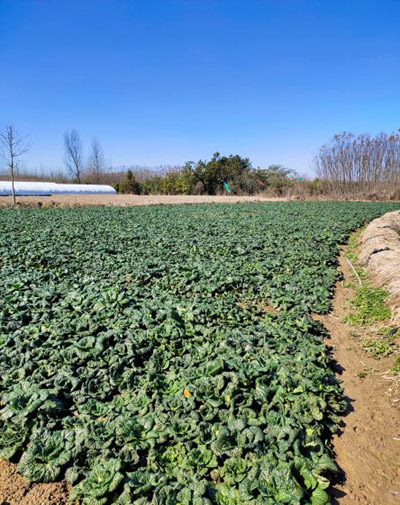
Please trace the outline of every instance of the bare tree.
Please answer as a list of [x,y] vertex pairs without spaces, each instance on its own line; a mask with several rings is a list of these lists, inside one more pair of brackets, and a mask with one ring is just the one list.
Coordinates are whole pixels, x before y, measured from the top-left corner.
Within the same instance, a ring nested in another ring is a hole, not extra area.
[[13,204],[16,205],[15,182],[15,174],[18,168],[18,159],[30,149],[31,145],[27,136],[22,136],[18,133],[13,124],[8,124],[0,129],[0,139],[1,153],[8,170],[9,170],[11,178],[12,194]]
[[97,138],[93,138],[91,146],[91,152],[88,159],[87,168],[88,172],[92,175],[96,183],[100,183],[103,175],[105,171],[105,167],[104,152],[102,147],[100,143]]
[[83,151],[82,144],[80,138],[79,132],[73,128],[70,132],[66,131],[64,134],[65,162],[66,167],[70,175],[80,183],[82,175],[84,171],[83,158]]
[[397,132],[390,134],[383,133],[373,136],[366,134],[356,134],[349,132],[344,132],[334,136],[329,143],[321,147],[316,156],[314,162],[315,170],[318,176],[324,183],[329,190],[351,193],[358,191],[369,191],[385,187],[396,187],[400,181],[400,136]]

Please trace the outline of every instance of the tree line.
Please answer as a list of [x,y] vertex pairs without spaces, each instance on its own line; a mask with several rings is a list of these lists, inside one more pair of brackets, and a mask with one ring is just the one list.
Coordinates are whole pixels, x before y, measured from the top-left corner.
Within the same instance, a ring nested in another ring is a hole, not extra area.
[[[253,168],[249,158],[244,158],[238,155],[222,156],[217,151],[209,161],[203,160],[196,162],[188,161],[181,167],[172,167],[164,173],[159,174],[148,171],[128,169],[123,176],[111,183],[119,193],[150,194],[203,194],[214,195],[229,192],[236,194],[256,194],[269,188],[279,195],[283,194],[291,180],[297,176],[295,171],[280,165],[270,165],[267,169]],[[70,176],[78,182],[94,182],[98,183],[108,181],[113,178],[106,166],[102,146],[96,138],[92,141],[90,154],[85,165],[81,139],[76,129],[64,133],[65,165]]]
[[[308,198],[322,195],[334,197],[349,196],[368,198],[370,194],[380,197],[400,199],[400,133],[359,134],[344,132],[335,135],[319,149],[313,161],[312,167],[316,176],[312,179],[300,178],[296,171],[279,164],[270,165],[266,168],[254,168],[249,158],[238,155],[224,156],[217,152],[209,160],[189,161],[182,166],[168,167],[160,171],[135,167],[116,171],[106,162],[103,147],[95,137],[86,156],[79,133],[75,128],[64,133],[64,165],[68,181],[79,183],[111,184],[121,193],[150,194],[207,194],[211,195],[231,193],[240,195],[264,193],[276,196],[298,196]],[[14,189],[14,180],[20,173],[19,161],[29,150],[31,146],[28,137],[20,134],[13,125],[9,124],[0,128],[0,152],[3,165]],[[56,176],[65,181],[65,173]],[[32,180],[32,174],[25,175]]]
[[[250,160],[239,155],[222,156],[217,151],[210,160],[188,161],[182,166],[168,167],[161,172],[147,169],[131,168],[124,171],[114,171],[106,162],[103,148],[98,139],[94,138],[91,143],[89,153],[86,157],[79,132],[75,129],[64,132],[64,160],[65,172],[71,182],[82,183],[112,184],[119,193],[152,194],[205,194],[212,195],[228,193],[243,194],[254,194],[269,190],[278,196],[283,194],[297,175],[295,170],[276,164],[264,169],[260,168],[253,168]],[[18,159],[31,148],[26,138],[20,135],[13,125],[7,125],[0,130],[0,142],[12,184],[19,170]],[[25,177],[32,179],[32,174],[24,173]]]
[[217,151],[209,161],[201,160],[196,163],[189,161],[182,167],[175,167],[162,174],[154,174],[149,171],[135,170],[129,169],[121,180],[115,186],[118,191],[122,193],[151,194],[165,194],[169,195],[180,194],[204,194],[213,195],[231,193],[239,195],[256,194],[270,189],[278,196],[283,194],[297,175],[295,171],[280,165],[270,165],[267,169],[253,168],[249,159],[238,155],[222,156]]
[[399,133],[388,134],[383,132],[374,136],[367,134],[355,134],[351,132],[344,132],[333,136],[329,142],[320,148],[315,158],[314,163],[316,174],[323,183],[327,191],[337,190],[348,193],[367,191],[384,187],[399,187],[400,181],[400,137]]

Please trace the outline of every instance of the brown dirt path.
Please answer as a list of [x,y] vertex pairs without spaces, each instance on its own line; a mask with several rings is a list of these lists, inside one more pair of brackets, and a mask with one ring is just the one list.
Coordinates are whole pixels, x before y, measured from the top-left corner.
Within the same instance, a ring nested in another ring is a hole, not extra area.
[[[24,207],[46,206],[65,207],[88,206],[138,206],[180,204],[219,203],[262,202],[269,201],[287,201],[287,198],[270,198],[262,196],[237,196],[233,195],[229,196],[193,195],[154,195],[112,194],[110,195],[55,195],[47,197],[30,196],[22,197],[17,197],[17,205]],[[0,196],[0,207],[9,207],[12,203],[11,197]]]
[[326,344],[333,347],[333,356],[337,364],[337,372],[343,382],[344,392],[349,404],[349,412],[343,419],[341,432],[334,437],[334,447],[336,454],[336,461],[343,472],[343,481],[334,487],[334,503],[341,505],[400,505],[400,381],[394,382],[388,372],[393,365],[394,358],[390,357],[378,360],[368,356],[362,349],[358,340],[350,335],[353,328],[343,322],[343,317],[350,312],[349,301],[354,295],[354,289],[344,286],[353,280],[351,269],[342,254],[339,259],[340,267],[345,280],[338,282],[333,303],[333,312],[329,315],[316,317],[324,324],[330,336]]

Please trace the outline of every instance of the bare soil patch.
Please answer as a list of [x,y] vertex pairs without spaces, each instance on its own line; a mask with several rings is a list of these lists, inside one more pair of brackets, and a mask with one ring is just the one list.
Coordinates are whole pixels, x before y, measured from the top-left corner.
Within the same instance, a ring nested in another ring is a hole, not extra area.
[[336,461],[343,472],[342,479],[335,487],[333,493],[335,503],[341,505],[400,505],[400,384],[390,375],[390,370],[393,365],[393,357],[384,358],[379,361],[367,355],[362,349],[358,340],[352,336],[352,327],[343,322],[344,317],[351,312],[348,301],[355,296],[355,289],[346,286],[353,279],[351,268],[342,253],[338,261],[345,280],[337,283],[332,312],[325,316],[317,316],[329,332],[327,344],[333,347],[333,355],[336,365],[336,371],[343,382],[344,393],[348,402],[348,414],[343,418],[342,429],[333,439]]
[[31,484],[22,476],[16,472],[16,466],[10,463],[4,461],[0,461],[0,505],[66,505],[68,501],[68,486],[66,482],[42,484]]
[[390,296],[389,302],[392,308],[393,314],[393,323],[400,323],[400,211],[394,211],[386,214],[370,223],[362,234],[360,240],[360,247],[361,249],[360,260],[372,275],[373,285],[384,288],[389,292]]
[[[21,207],[51,206],[58,207],[95,206],[139,206],[158,205],[181,204],[218,203],[231,203],[250,202],[273,201],[286,201],[288,198],[270,198],[259,196],[215,196],[205,195],[201,196],[197,195],[130,195],[115,194],[113,195],[58,195],[47,197],[26,196],[17,198],[17,205]],[[0,197],[0,207],[7,207],[12,205],[11,197],[3,197]]]

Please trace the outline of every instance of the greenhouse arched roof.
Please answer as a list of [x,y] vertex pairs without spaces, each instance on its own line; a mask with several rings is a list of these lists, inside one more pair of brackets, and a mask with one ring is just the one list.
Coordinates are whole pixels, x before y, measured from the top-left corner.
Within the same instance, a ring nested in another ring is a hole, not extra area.
[[[108,185],[82,184],[63,184],[48,182],[21,182],[17,181],[14,183],[15,187],[15,192],[17,196],[48,196],[60,194],[115,194],[116,190],[112,187]],[[12,186],[11,181],[0,181],[0,196],[7,196],[12,194]]]

